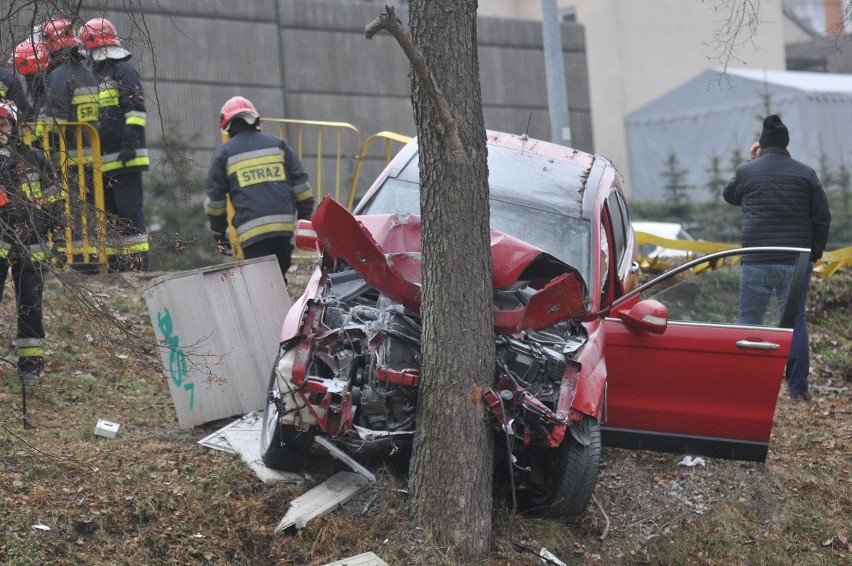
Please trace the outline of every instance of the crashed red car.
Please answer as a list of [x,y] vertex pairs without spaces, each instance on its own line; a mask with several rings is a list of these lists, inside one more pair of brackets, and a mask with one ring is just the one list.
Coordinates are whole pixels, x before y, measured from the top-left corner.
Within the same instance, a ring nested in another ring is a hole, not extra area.
[[[488,132],[491,234],[497,362],[493,385],[482,392],[497,434],[509,434],[514,484],[523,503],[547,516],[566,518],[582,515],[592,494],[601,462],[601,444],[761,461],[766,457],[774,410],[807,266],[807,249],[756,248],[711,254],[679,267],[639,287],[637,278],[636,245],[619,174],[606,158],[522,136]],[[313,435],[321,435],[353,453],[374,449],[394,452],[412,440],[421,363],[419,172],[416,139],[398,153],[352,213],[331,199],[324,200],[310,222],[301,221],[295,239],[299,249],[320,251],[319,266],[283,324],[280,353],[272,373],[261,438],[262,460],[271,467],[292,470],[302,466]],[[740,261],[779,262],[787,266],[787,294],[774,302],[761,326],[741,324],[738,315]]]

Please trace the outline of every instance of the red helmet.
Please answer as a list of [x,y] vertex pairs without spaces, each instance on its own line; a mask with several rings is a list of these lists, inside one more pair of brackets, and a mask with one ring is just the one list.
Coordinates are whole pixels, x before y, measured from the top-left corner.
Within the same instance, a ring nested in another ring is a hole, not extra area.
[[17,70],[21,75],[30,75],[40,71],[45,71],[48,67],[50,60],[49,53],[42,43],[26,40],[16,46],[13,57],[14,63]]
[[78,36],[85,49],[90,50],[100,47],[113,46],[121,46],[115,26],[108,20],[104,18],[93,18],[85,23],[78,32]]
[[66,19],[59,18],[46,21],[41,27],[42,39],[48,52],[53,53],[64,48],[75,47],[79,44],[70,21]]
[[253,104],[247,99],[241,96],[235,96],[226,101],[222,107],[220,113],[220,127],[223,131],[227,130],[231,120],[237,117],[244,119],[247,123],[252,124],[259,118],[259,114]]
[[10,120],[13,124],[13,126],[16,126],[18,121],[18,111],[15,103],[10,100],[6,99],[0,99],[0,118],[4,118]]

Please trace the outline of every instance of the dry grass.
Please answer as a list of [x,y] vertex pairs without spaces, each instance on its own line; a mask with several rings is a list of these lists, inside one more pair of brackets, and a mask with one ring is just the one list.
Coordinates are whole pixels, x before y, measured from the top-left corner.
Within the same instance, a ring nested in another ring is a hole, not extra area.
[[[380,467],[378,485],[336,512],[295,533],[272,534],[290,501],[306,488],[263,484],[234,456],[202,448],[195,442],[223,424],[215,423],[189,431],[181,431],[152,346],[126,337],[152,337],[146,310],[138,289],[119,276],[98,276],[87,279],[121,320],[120,328],[102,332],[70,310],[56,282],[49,285],[47,324],[52,351],[45,386],[28,398],[34,428],[21,427],[21,392],[8,368],[0,394],[0,562],[7,564],[318,564],[372,550],[390,564],[452,564],[451,555],[407,524],[404,470]],[[536,564],[536,558],[513,551],[509,537],[536,550],[544,546],[569,564],[852,564],[852,488],[849,479],[852,468],[852,399],[844,373],[850,361],[848,321],[845,336],[821,306],[816,304],[814,386],[847,390],[817,389],[811,404],[794,404],[781,392],[769,457],[765,465],[709,460],[705,467],[683,468],[677,456],[605,449],[608,466],[601,474],[595,496],[611,522],[604,540],[605,518],[594,504],[581,524],[572,525],[520,516],[509,533],[509,499],[503,490],[496,493],[491,564]],[[0,308],[6,323],[0,332],[4,352],[9,353],[14,336],[11,293],[8,289]],[[319,453],[306,470],[317,481],[342,468],[334,461]],[[118,438],[109,441],[92,435],[98,417],[122,423]],[[124,335],[107,349],[97,338]],[[297,286],[308,273],[304,264],[293,278]]]

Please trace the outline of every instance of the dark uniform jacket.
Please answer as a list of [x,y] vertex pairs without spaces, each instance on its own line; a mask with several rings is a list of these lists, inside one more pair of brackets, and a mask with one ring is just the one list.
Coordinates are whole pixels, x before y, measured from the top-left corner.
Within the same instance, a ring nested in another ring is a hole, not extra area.
[[[99,95],[99,132],[103,159],[102,174],[109,176],[140,172],[148,169],[150,163],[146,146],[145,129],[147,118],[144,92],[138,72],[128,60],[129,57],[119,60],[108,59],[95,63],[94,71],[100,82]],[[118,154],[123,149],[135,149],[135,157],[124,163],[118,160]]]
[[52,169],[41,152],[32,150],[21,144],[13,146],[0,146],[0,188],[3,192],[0,200],[6,201],[0,208],[0,261],[7,261],[11,258],[22,262],[47,260],[51,251],[46,238],[50,232],[57,229],[61,224],[64,195],[59,184],[55,182]]
[[6,68],[0,67],[0,98],[5,98],[14,102],[18,109],[19,116],[26,118],[32,114],[32,110],[25,92],[22,85],[13,71]]
[[223,241],[228,222],[226,212],[226,195],[229,195],[235,211],[233,221],[239,244],[244,247],[267,238],[293,234],[295,219],[308,219],[313,212],[314,200],[308,176],[294,152],[283,140],[251,128],[236,134],[227,142],[215,149],[206,183],[206,196],[204,207],[209,218],[211,231]]
[[[66,56],[61,63],[52,70],[47,77],[47,91],[45,105],[45,112],[49,118],[59,121],[89,123],[96,128],[99,112],[99,81],[82,63],[79,55],[72,53]],[[73,157],[77,152],[77,128],[69,127],[66,131],[66,151]],[[91,146],[90,138],[84,129],[82,140],[84,151]]]
[[823,254],[827,241],[831,217],[826,195],[814,170],[792,158],[786,150],[781,148],[766,148],[762,156],[738,167],[734,177],[724,190],[724,198],[728,203],[742,207],[742,246],[785,246],[811,248],[811,261],[817,261]]

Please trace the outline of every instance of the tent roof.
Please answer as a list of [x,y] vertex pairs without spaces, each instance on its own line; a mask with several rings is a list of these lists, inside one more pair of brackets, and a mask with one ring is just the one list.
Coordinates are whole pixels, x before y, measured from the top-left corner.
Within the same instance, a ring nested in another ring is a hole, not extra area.
[[852,75],[752,69],[709,69],[628,115],[626,121],[631,124],[661,121],[708,114],[722,109],[751,107],[764,96],[770,95],[776,103],[785,98],[816,97],[830,96],[852,99]]
[[[780,71],[753,69],[734,69],[728,68],[728,74],[745,79],[778,86],[791,88],[806,92],[821,93],[841,93],[852,94],[852,75],[796,71]],[[717,74],[722,69],[716,69]]]

